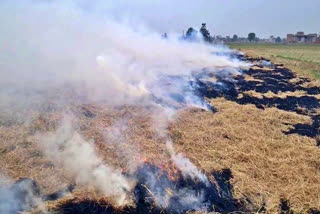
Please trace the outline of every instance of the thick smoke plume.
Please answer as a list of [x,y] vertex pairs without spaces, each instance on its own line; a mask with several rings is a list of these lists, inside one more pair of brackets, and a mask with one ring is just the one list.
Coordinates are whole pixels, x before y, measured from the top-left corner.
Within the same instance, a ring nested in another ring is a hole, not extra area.
[[[162,39],[160,35],[141,28],[114,21],[112,15],[102,16],[83,11],[74,4],[70,3],[39,1],[24,1],[19,5],[5,0],[0,10],[0,33],[4,42],[0,47],[0,69],[1,103],[2,109],[8,110],[44,109],[49,100],[57,107],[63,108],[71,103],[101,101],[113,104],[154,103],[154,98],[163,99],[168,99],[168,94],[178,94],[185,91],[185,85],[178,82],[176,87],[166,88],[162,82],[169,76],[181,76],[188,81],[192,72],[200,71],[204,68],[213,72],[217,72],[228,67],[236,68],[242,65],[239,61],[230,59],[227,55],[219,56],[214,54],[222,49],[200,43],[191,43],[183,42],[173,35],[166,40]],[[200,103],[190,95],[186,103]]]
[[120,171],[115,169],[103,162],[101,158],[96,154],[93,141],[90,142],[85,140],[75,129],[74,125],[73,125],[71,116],[66,115],[57,131],[54,133],[40,136],[39,141],[44,148],[46,155],[58,166],[62,167],[65,171],[73,176],[78,184],[95,187],[95,190],[103,196],[107,196],[116,198],[118,204],[122,204],[126,198],[126,192],[130,190],[130,185],[126,178],[122,175]]
[[[134,25],[117,21],[112,14],[103,15],[84,10],[72,1],[22,1],[18,3],[4,0],[0,8],[0,32],[2,44],[0,48],[0,104],[2,121],[14,121],[20,123],[32,121],[31,112],[63,111],[73,105],[101,103],[112,105],[138,105],[146,107],[154,107],[154,125],[160,136],[168,138],[167,127],[177,109],[193,106],[209,109],[202,99],[193,92],[196,79],[209,74],[223,73],[228,79],[239,67],[247,65],[229,56],[231,51],[222,47],[215,47],[202,42],[192,43],[181,40],[180,36],[172,34],[166,39],[139,24]],[[39,144],[49,158],[73,176],[79,184],[92,186],[102,195],[116,198],[118,204],[123,204],[130,189],[130,182],[120,171],[109,166],[97,155],[93,141],[87,141],[77,130],[72,121],[77,119],[66,115],[55,133],[39,134]],[[184,175],[208,184],[207,177],[203,174],[185,157],[175,152],[170,139],[167,144],[172,160]],[[185,207],[190,203],[193,209],[200,209],[202,200],[190,190],[186,188],[176,191]],[[122,123],[121,121],[103,133],[108,141],[115,143],[124,143]],[[170,198],[155,190],[158,206],[165,207]],[[124,151],[125,156],[139,151]],[[151,189],[153,184],[151,172],[149,184]]]

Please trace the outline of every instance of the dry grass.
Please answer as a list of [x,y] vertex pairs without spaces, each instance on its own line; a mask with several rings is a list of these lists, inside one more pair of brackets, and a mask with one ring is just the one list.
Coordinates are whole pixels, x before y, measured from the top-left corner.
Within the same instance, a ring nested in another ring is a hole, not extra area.
[[[18,179],[20,177],[27,177],[32,178],[38,182],[45,193],[54,192],[59,188],[65,187],[69,183],[63,171],[57,169],[50,161],[45,158],[36,141],[33,141],[31,137],[35,133],[32,131],[36,128],[38,130],[44,129],[43,123],[37,127],[31,126],[18,126],[0,127],[0,137],[1,141],[0,150],[0,171],[7,176],[14,179]],[[36,124],[38,121],[35,121]],[[53,123],[52,119],[51,123]]]
[[[104,105],[86,106],[75,107],[71,110],[78,119],[78,125],[83,136],[87,139],[93,139],[98,153],[105,162],[112,166],[126,170],[134,170],[141,159],[146,159],[157,164],[161,164],[162,160],[168,160],[169,155],[166,149],[165,142],[157,133],[153,126],[154,122],[151,118],[152,111],[139,107],[124,107],[115,109]],[[45,157],[37,140],[36,134],[53,131],[59,126],[59,122],[62,117],[62,111],[49,114],[42,114],[29,125],[19,126],[0,126],[0,171],[6,174],[10,178],[17,179],[20,177],[27,177],[35,179],[39,184],[44,193],[49,193],[54,192],[58,189],[62,189],[68,184],[74,182],[72,178],[67,171],[55,166],[51,161]],[[107,128],[111,127],[121,120],[126,128],[120,139],[117,139],[112,142],[105,137]],[[92,118],[84,116],[84,111],[93,113],[96,117]],[[80,187],[81,192],[88,189]],[[77,186],[76,191],[79,190]]]
[[262,71],[260,70],[264,71],[268,71],[272,72],[274,69],[266,67],[261,67],[263,68],[256,66],[252,66],[251,69],[253,70],[260,71],[258,70]]
[[[287,98],[289,96],[299,97],[304,96],[309,96],[306,91],[299,91],[299,90],[291,92],[290,91],[274,93],[271,91],[266,92],[268,93],[260,93],[253,90],[249,90],[244,92],[243,93],[252,97],[255,97],[261,99],[265,97],[268,98],[273,98],[277,97],[283,99]],[[312,97],[317,97],[317,94],[316,96],[312,95]]]
[[272,108],[261,111],[252,105],[239,105],[223,99],[216,99],[211,102],[218,110],[217,114],[203,113],[193,113],[187,112],[182,114],[172,130],[177,149],[187,155],[196,164],[208,172],[224,168],[230,168],[233,173],[234,193],[236,197],[248,196],[256,207],[262,207],[265,202],[268,211],[274,213],[278,211],[280,198],[289,200],[294,211],[300,213],[305,212],[312,207],[319,208],[319,198],[320,192],[319,188],[320,178],[319,170],[320,164],[320,150],[316,146],[316,140],[296,135],[285,135],[282,131],[287,131],[290,126],[285,124],[310,123],[310,118]]
[[[305,213],[311,208],[320,209],[320,148],[316,146],[316,139],[294,134],[288,135],[284,133],[298,123],[311,125],[312,121],[310,117],[273,108],[259,109],[252,105],[242,105],[220,98],[209,100],[218,112],[208,112],[197,109],[188,109],[178,112],[174,121],[169,124],[168,134],[172,137],[175,148],[189,158],[202,170],[209,174],[214,170],[231,169],[233,175],[232,184],[235,198],[249,198],[251,202],[246,201],[246,205],[251,208],[253,212],[260,212],[264,206],[268,213],[279,213],[280,199],[288,200],[292,210],[296,213]],[[93,139],[97,152],[106,163],[116,168],[120,168],[127,172],[135,169],[142,159],[159,165],[168,163],[170,157],[165,144],[167,139],[156,130],[162,118],[155,109],[138,106],[124,106],[116,108],[101,104],[71,106],[70,111],[76,116],[79,130],[86,139]],[[5,117],[0,126],[0,171],[7,176],[14,179],[21,177],[27,177],[32,178],[38,182],[43,193],[50,193],[64,188],[67,184],[74,183],[73,178],[63,169],[54,165],[43,153],[37,141],[36,134],[50,132],[56,130],[63,115],[59,110],[45,113],[33,112],[33,120],[27,124],[23,124],[10,120],[7,115],[0,115],[0,119]],[[72,197],[64,198],[58,201],[47,204],[50,211],[66,201],[88,199],[100,200],[91,187],[86,187],[77,185]],[[276,93],[268,92],[263,94],[248,90],[244,93],[252,97],[266,98],[295,96],[297,97],[306,95],[305,91],[283,92]],[[125,127],[121,135],[117,135],[112,139],[108,138],[108,133],[113,133],[111,127]],[[245,79],[249,81],[258,81],[252,77],[245,74]],[[304,87],[316,86],[318,82],[312,82]],[[319,108],[314,114],[320,114]],[[319,100],[319,95],[314,95]]]
[[[320,151],[314,139],[297,135],[285,135],[282,131],[288,131],[292,124],[312,122],[309,117],[272,108],[261,110],[252,105],[241,105],[219,98],[210,101],[217,108],[217,113],[206,112],[195,109],[191,109],[180,112],[177,119],[170,126],[170,134],[174,141],[175,148],[187,156],[201,169],[209,173],[213,170],[219,170],[225,168],[230,168],[234,177],[232,181],[235,198],[249,197],[252,201],[251,206],[257,211],[265,204],[268,211],[272,213],[278,212],[280,199],[282,198],[290,201],[292,210],[299,213],[304,212],[311,208],[319,208],[320,158]],[[97,115],[93,118],[82,117],[83,106],[74,111],[79,117],[79,124],[84,136],[95,140],[98,152],[108,164],[126,169],[132,167],[127,164],[133,161],[133,156],[143,157],[156,164],[163,164],[169,156],[165,146],[165,140],[159,136],[153,127],[152,111],[138,107],[125,107],[117,110],[106,106],[96,108],[89,106],[85,109]],[[45,117],[40,117],[29,127],[1,127],[0,135],[1,141],[1,150],[0,169],[12,178],[25,177],[30,177],[37,180],[44,192],[52,192],[72,182],[72,178],[62,169],[54,167],[50,161],[45,158],[32,137],[34,130],[54,130],[61,115],[56,114]],[[103,134],[107,128],[120,120],[125,121],[127,128],[120,144],[113,144],[104,138]],[[75,197],[90,197],[94,199],[95,195],[89,188],[77,187],[74,193]]]
[[265,94],[259,93],[253,90],[248,90],[250,91],[243,92],[243,94],[241,94],[240,93],[238,97],[240,98],[244,96],[242,95],[245,94],[250,96],[251,97],[257,97],[255,98],[263,99],[264,96],[263,95]]
[[287,96],[291,96],[298,97],[305,96],[308,94],[304,91],[296,90],[297,91],[289,92],[291,91],[282,92],[278,92],[277,94],[270,91],[267,91],[269,92],[263,94],[265,97],[270,98],[274,97],[278,97],[283,99],[289,97]]
[[244,78],[246,81],[254,81],[263,82],[263,80],[257,79],[249,75],[246,75],[245,73]]

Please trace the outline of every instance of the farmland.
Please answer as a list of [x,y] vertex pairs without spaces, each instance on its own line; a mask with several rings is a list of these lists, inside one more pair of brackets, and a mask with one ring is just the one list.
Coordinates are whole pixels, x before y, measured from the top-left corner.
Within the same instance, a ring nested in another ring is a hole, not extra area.
[[[154,211],[153,194],[142,190],[151,185],[144,180],[146,169],[158,175],[161,180],[157,181],[157,187],[166,188],[163,192],[178,196],[180,183],[192,190],[198,188],[198,184],[179,179],[179,172],[172,163],[166,144],[167,138],[172,139],[172,143],[177,152],[187,158],[214,182],[219,182],[219,188],[223,191],[222,205],[210,200],[214,194],[206,194],[207,200],[221,206],[219,212],[228,212],[233,210],[256,213],[264,212],[275,213],[283,212],[306,213],[319,209],[319,188],[320,176],[318,170],[320,165],[319,134],[319,87],[313,86],[314,81],[301,77],[281,65],[263,66],[263,60],[247,57],[247,61],[254,65],[248,70],[244,70],[242,75],[234,76],[235,80],[217,79],[228,87],[218,88],[219,84],[212,84],[208,81],[199,80],[197,94],[205,98],[212,107],[212,112],[196,108],[185,108],[180,110],[168,125],[168,135],[164,137],[158,133],[158,128],[154,126],[154,110],[138,105],[128,105],[113,107],[106,104],[72,104],[69,109],[74,117],[82,138],[75,132],[70,139],[62,140],[65,145],[75,143],[75,148],[92,145],[103,162],[115,168],[122,169],[125,176],[132,169],[134,173],[143,175],[135,186],[132,195],[139,193],[144,198],[152,198],[151,202],[143,201],[120,208],[112,206],[112,198],[102,196],[95,192],[91,184],[84,185],[74,178],[74,171],[62,166],[51,155],[64,155],[58,149],[52,154],[42,148],[47,145],[55,145],[55,136],[65,129],[59,126],[64,113],[54,106],[36,113],[31,123],[20,124],[19,121],[12,121],[10,115],[2,115],[3,124],[0,128],[0,138],[2,142],[0,149],[0,170],[10,177],[16,180],[22,177],[33,178],[39,185],[42,193],[48,195],[75,183],[75,187],[71,195],[47,202],[46,206],[52,213],[106,213],[106,209],[116,209],[118,213],[140,213],[152,210],[156,213],[168,213],[173,207]],[[74,162],[74,153],[72,149],[68,155],[72,155],[70,163]],[[43,146],[39,134],[46,139]],[[204,191],[216,191],[205,187]],[[80,169],[90,175],[85,168]]]
[[[0,9],[0,214],[174,214],[239,213],[320,214],[320,46],[319,17],[320,2],[285,1],[221,1],[217,0],[189,1],[86,1],[78,0],[66,1],[2,0]],[[276,36],[285,34],[290,45],[281,43],[283,39]],[[233,44],[221,44],[228,41]]]
[[254,55],[258,55],[269,59],[275,62],[282,63],[287,67],[302,75],[310,78],[316,80],[320,80],[320,45],[306,45],[302,44],[288,45],[280,44],[282,45],[270,44],[228,44],[232,48],[238,49],[248,54]]

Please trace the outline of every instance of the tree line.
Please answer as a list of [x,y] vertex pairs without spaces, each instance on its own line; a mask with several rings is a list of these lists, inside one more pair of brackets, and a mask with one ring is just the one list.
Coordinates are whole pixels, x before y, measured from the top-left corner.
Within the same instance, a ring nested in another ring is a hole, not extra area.
[[[247,37],[238,37],[238,35],[234,34],[232,38],[228,37],[224,38],[217,36],[216,37],[211,35],[209,31],[206,27],[206,23],[202,23],[202,25],[199,31],[199,32],[193,28],[192,27],[188,28],[188,29],[185,34],[183,33],[182,39],[188,40],[192,40],[194,41],[199,39],[199,35],[201,35],[201,38],[205,41],[210,43],[221,40],[227,42],[251,42],[249,43],[257,42],[261,41],[254,32],[250,32]],[[284,41],[279,37],[279,36],[275,38],[276,37],[271,36],[269,40],[271,40],[271,42],[280,43]],[[165,32],[162,36],[163,38],[167,38],[168,36]]]

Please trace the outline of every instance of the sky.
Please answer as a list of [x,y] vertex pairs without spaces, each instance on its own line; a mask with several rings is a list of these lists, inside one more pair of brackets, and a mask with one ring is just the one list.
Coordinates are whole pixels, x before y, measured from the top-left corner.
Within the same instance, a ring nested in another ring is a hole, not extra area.
[[207,27],[212,35],[233,36],[234,34],[247,37],[248,33],[253,32],[260,38],[269,38],[271,35],[285,37],[289,33],[295,33],[302,30],[306,33],[320,33],[320,0],[219,0],[21,0],[17,1],[11,0],[0,0],[0,8],[2,2],[7,2],[21,6],[24,1],[26,4],[47,3],[54,5],[53,10],[56,5],[66,8],[74,9],[75,7],[88,13],[108,18],[112,17],[134,25],[140,25],[158,33],[181,33],[191,27],[200,28],[201,23],[207,23]]
[[87,11],[98,13],[110,13],[122,20],[124,17],[130,21],[135,20],[139,20],[152,29],[159,32],[181,32],[191,26],[196,27],[200,27],[202,22],[205,22],[211,34],[224,36],[236,34],[240,36],[246,36],[251,32],[255,32],[259,38],[267,38],[271,35],[285,37],[287,33],[294,33],[298,31],[303,31],[306,33],[320,33],[320,0],[242,0],[129,0],[109,0],[91,1],[83,0],[77,2]]

